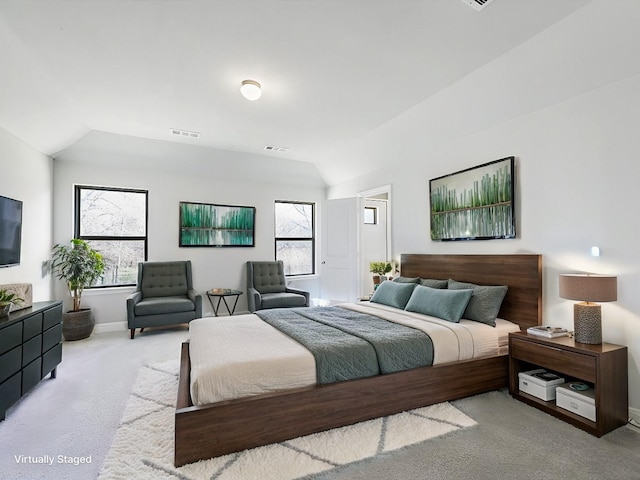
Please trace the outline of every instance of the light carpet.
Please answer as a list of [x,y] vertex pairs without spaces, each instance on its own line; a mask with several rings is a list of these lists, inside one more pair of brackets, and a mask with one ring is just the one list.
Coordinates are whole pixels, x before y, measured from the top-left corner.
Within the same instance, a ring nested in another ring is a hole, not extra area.
[[307,477],[344,465],[408,446],[475,425],[475,421],[447,402],[283,442],[193,463],[177,468],[173,467],[174,445],[174,418],[179,365],[177,361],[150,364],[142,368],[127,404],[119,427],[99,475],[100,480],[124,479],[149,480],[168,479],[205,480],[297,479]]

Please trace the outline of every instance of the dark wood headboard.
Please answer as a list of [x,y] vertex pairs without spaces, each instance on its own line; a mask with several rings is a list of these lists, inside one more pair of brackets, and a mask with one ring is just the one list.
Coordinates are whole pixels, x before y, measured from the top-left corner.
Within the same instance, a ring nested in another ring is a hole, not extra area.
[[408,277],[416,277],[438,279],[450,279],[482,285],[508,285],[508,291],[498,316],[520,325],[522,330],[542,323],[542,255],[533,254],[469,255],[401,254],[401,275]]

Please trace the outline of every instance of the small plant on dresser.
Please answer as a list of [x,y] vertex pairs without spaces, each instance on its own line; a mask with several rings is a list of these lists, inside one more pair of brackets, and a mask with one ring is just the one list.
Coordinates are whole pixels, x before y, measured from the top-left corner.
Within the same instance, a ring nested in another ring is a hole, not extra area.
[[4,289],[0,289],[0,317],[5,316],[9,314],[13,305],[22,303],[23,299],[16,294],[8,291]]

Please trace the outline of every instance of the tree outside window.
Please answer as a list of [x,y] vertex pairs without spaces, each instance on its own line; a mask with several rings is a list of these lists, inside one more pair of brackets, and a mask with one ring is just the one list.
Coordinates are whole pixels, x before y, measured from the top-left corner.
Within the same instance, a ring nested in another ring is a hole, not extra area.
[[275,254],[276,260],[283,260],[285,275],[310,275],[315,273],[315,260],[314,204],[306,202],[275,201]]
[[85,240],[95,249],[101,253],[105,262],[105,274],[94,286],[101,287],[135,285],[137,280],[137,263],[147,259],[147,233],[148,191],[141,190],[88,186],[75,186],[75,237]]

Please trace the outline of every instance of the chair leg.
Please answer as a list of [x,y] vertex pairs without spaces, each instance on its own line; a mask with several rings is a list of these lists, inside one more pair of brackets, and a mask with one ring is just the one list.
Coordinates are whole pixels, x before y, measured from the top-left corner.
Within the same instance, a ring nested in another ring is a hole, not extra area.
[[130,329],[130,339],[134,339],[135,333],[135,328],[131,328],[133,329]]

